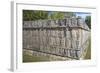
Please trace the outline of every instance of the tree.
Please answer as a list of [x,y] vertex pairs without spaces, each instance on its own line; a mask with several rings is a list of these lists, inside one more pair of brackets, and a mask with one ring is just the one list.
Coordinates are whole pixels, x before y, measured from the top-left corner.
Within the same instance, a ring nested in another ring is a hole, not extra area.
[[85,21],[89,28],[91,29],[91,16],[86,16]]
[[74,12],[60,12],[54,11],[56,12],[49,12],[48,20],[49,19],[63,19],[67,18],[74,17],[76,16]]
[[36,11],[30,10],[23,10],[23,21],[30,21],[34,20],[47,19],[48,17],[48,12],[46,11],[38,11],[34,10]]
[[64,14],[61,12],[49,12],[48,19],[63,19],[64,18]]
[[76,17],[76,14],[73,12],[64,12],[64,18],[67,18]]
[[38,10],[40,11],[36,10],[23,10],[23,21],[31,21],[45,19],[65,19],[66,18],[75,16],[75,13],[73,12],[65,12],[51,11],[42,11]]

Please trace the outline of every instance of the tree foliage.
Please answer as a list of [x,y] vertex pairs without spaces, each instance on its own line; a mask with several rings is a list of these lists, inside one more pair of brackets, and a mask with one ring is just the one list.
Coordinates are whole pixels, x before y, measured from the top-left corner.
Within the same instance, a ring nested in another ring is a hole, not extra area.
[[26,21],[36,20],[41,19],[47,19],[48,17],[48,12],[44,11],[39,11],[27,10],[23,10],[23,20]]
[[48,19],[63,19],[64,18],[64,14],[61,12],[51,12],[48,17]]
[[51,11],[45,11],[31,10],[23,10],[23,21],[31,21],[45,19],[63,19],[68,17],[72,17],[76,15],[72,12],[65,12]]
[[73,12],[64,12],[64,16],[65,18],[76,17],[76,14]]
[[85,21],[89,28],[91,29],[91,16],[86,16]]

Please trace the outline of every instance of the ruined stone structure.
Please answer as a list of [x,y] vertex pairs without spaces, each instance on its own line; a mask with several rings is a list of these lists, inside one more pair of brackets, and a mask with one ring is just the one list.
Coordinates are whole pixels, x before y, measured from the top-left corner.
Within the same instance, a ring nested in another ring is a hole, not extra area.
[[67,19],[51,20],[44,20],[28,21],[23,21],[23,49],[27,49],[35,51],[40,52],[47,54],[58,55],[56,56],[67,57],[73,59],[79,59],[83,57],[84,51],[87,47],[89,43],[88,40],[90,36],[90,30],[86,24],[83,19],[79,18],[65,18]]

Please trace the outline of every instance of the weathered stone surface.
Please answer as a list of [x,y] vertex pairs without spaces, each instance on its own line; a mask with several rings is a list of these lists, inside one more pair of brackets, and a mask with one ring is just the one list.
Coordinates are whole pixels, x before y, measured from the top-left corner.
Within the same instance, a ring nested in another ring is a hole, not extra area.
[[[29,21],[24,21],[23,24],[23,48],[34,50],[35,50],[48,53],[54,54],[62,56],[65,56],[73,58],[79,58],[82,53],[82,51],[85,49],[81,47],[83,46],[82,45],[88,40],[90,34],[89,29],[85,22],[84,23],[83,19],[71,18],[66,18],[68,19],[51,20],[45,20]],[[85,45],[87,45],[86,43]],[[77,51],[78,50],[80,51]]]

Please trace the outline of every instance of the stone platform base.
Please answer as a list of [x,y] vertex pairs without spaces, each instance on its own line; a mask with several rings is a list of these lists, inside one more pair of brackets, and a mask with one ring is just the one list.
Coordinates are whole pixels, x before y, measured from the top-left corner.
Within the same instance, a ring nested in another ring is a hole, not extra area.
[[74,59],[70,59],[72,58],[58,56],[50,54],[39,52],[31,50],[23,49],[23,53],[27,55],[38,57],[42,57],[40,58],[45,57],[49,60],[47,61],[66,61],[69,60],[67,61],[72,60],[76,60]]

